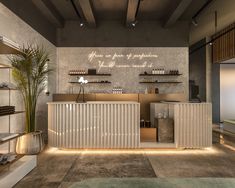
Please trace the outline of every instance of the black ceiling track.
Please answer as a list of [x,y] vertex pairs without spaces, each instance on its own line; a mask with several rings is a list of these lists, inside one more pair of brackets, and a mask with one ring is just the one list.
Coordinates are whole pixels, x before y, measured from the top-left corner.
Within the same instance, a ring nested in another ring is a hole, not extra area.
[[191,53],[188,54],[191,54],[204,47],[211,44],[217,39],[226,34],[234,30],[235,30],[235,26],[226,31],[213,38],[209,41],[202,45],[196,48],[189,52]]
[[208,0],[195,14],[192,18],[192,20],[196,19],[199,14],[214,0]]

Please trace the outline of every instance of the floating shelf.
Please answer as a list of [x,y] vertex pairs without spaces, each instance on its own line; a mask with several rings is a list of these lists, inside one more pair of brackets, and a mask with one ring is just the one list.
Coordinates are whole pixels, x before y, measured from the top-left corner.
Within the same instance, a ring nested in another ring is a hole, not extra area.
[[111,74],[68,74],[71,76],[111,76]]
[[171,81],[173,82],[138,82],[142,84],[142,83],[145,84],[178,84],[183,82]]
[[[0,142],[0,144],[2,144],[9,141],[17,138],[25,134],[25,133],[0,133],[0,139],[1,137]],[[7,136],[5,136],[5,137],[4,139],[3,134]],[[5,134],[10,134],[8,135]]]
[[5,116],[17,114],[26,112],[24,111],[16,111],[13,113],[1,115],[0,116]]
[[0,54],[17,54],[24,53],[20,51],[19,46],[19,45],[8,39],[4,37],[0,36]]
[[17,90],[19,89],[7,88],[0,88],[0,90],[8,90],[6,91],[13,90]]
[[139,76],[179,76],[183,74],[181,74],[139,74]]
[[0,63],[0,69],[11,69],[12,67],[11,66]]
[[[89,82],[86,84],[111,84],[111,82]],[[81,84],[78,82],[70,82],[68,83]]]

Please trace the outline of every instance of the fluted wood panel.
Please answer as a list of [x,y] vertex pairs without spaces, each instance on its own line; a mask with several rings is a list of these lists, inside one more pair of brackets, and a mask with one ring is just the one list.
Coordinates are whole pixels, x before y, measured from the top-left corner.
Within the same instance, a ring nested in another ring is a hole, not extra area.
[[235,57],[235,28],[234,30],[235,24],[231,24],[231,25],[219,32],[212,36],[212,39],[214,39],[213,44],[212,51],[213,63],[219,63],[221,62]]
[[140,140],[139,119],[139,103],[106,103],[48,103],[48,133],[49,145],[53,147],[66,148],[138,148]]
[[211,104],[207,103],[192,104],[188,103],[183,103],[181,104],[175,104],[174,109],[175,132],[175,139],[177,147],[188,148],[200,148],[211,147],[212,145],[212,108]]

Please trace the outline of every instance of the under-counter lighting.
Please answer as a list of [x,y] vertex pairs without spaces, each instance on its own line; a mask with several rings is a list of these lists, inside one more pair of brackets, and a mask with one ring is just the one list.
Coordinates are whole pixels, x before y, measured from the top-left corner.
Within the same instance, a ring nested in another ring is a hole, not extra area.
[[197,149],[61,149],[53,147],[49,147],[45,152],[45,153],[50,154],[62,155],[71,154],[91,155],[114,155],[119,154],[138,154],[157,155],[165,154],[174,155],[183,155],[202,154],[208,154],[210,155],[217,154],[221,153],[221,151],[217,149],[213,148]]

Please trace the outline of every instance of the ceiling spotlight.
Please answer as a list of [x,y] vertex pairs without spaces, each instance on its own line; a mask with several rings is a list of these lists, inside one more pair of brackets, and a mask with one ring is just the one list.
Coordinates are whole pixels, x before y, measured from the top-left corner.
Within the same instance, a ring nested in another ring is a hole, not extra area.
[[84,25],[84,23],[82,22],[80,22],[80,27],[83,27]]
[[130,24],[134,27],[135,27],[138,22],[136,19],[135,21]]
[[208,44],[211,46],[214,44],[211,42]]
[[195,26],[199,25],[198,24],[198,22],[194,19],[192,19],[192,24]]

